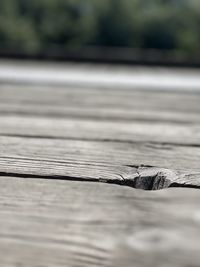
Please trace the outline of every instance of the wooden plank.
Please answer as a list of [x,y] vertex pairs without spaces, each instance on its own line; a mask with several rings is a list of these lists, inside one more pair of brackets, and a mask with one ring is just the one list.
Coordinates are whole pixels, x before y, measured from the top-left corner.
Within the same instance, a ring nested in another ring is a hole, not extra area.
[[[54,266],[84,267],[122,267],[136,266],[140,267],[168,266],[177,267],[199,266],[200,257],[199,240],[200,229],[199,200],[199,191],[188,187],[200,187],[200,170],[199,166],[200,148],[200,104],[200,92],[186,92],[154,90],[111,90],[100,88],[69,88],[22,85],[6,85],[0,84],[0,266],[11,267],[21,266],[40,267]],[[170,188],[153,192],[138,190],[130,187],[152,190],[175,186],[188,188]],[[111,184],[97,183],[97,182],[106,182]]]
[[[150,190],[171,187],[200,187],[200,170],[199,166],[200,148],[200,117],[200,92],[189,92],[142,90],[119,90],[72,88],[55,88],[25,85],[0,85],[0,240],[0,265],[5,267],[28,266],[53,266],[85,267],[90,266],[107,267],[136,266],[140,267],[169,266],[199,266],[200,255],[199,242],[199,215],[198,211],[199,191],[194,189],[172,188],[155,192],[136,190],[130,187]],[[97,182],[106,182],[111,184],[95,183]]]
[[41,117],[34,116],[29,117],[25,116],[15,115],[8,116],[9,115],[0,116],[0,135],[15,136],[27,137],[44,138],[70,139],[98,141],[106,141],[129,142],[160,143],[182,145],[200,145],[200,125],[196,124],[179,124],[158,122],[126,121],[109,121],[86,119],[59,118]]
[[187,92],[183,93],[162,91],[164,92],[149,91],[125,90],[86,89],[80,88],[82,89],[53,88],[44,88],[27,86],[25,88],[16,86],[11,87],[3,86],[0,87],[0,114],[18,114],[26,116],[28,115],[58,117],[85,118],[111,120],[125,120],[156,121],[182,123],[199,123],[200,120],[199,115],[200,109],[199,104],[200,96],[199,92]]
[[[1,166],[1,173],[20,175],[42,175],[46,177],[69,179],[78,179],[119,182],[149,189],[175,185],[199,186],[199,170],[198,163],[199,151],[200,129],[197,123],[199,119],[199,106],[197,102],[200,96],[198,92],[185,93],[171,92],[118,90],[78,89],[71,90],[62,88],[55,89],[26,86],[28,87],[3,86],[0,91],[2,114],[10,113],[14,115],[0,115],[0,130],[2,147]],[[62,114],[65,118],[60,118]],[[143,165],[148,167],[143,169]]]
[[17,115],[30,117],[33,116],[43,117],[60,118],[71,118],[76,119],[76,118],[97,120],[116,121],[137,121],[160,122],[168,122],[178,124],[199,124],[200,120],[199,113],[195,112],[189,112],[178,111],[174,112],[170,110],[154,110],[140,109],[136,110],[132,109],[127,109],[125,110],[118,107],[114,108],[108,107],[86,107],[80,108],[78,105],[70,107],[68,106],[62,107],[54,105],[47,106],[43,106],[43,104],[37,106],[29,104],[14,104],[10,105],[4,103],[0,105],[0,114],[3,115]]
[[6,137],[0,136],[0,170],[3,175],[19,175],[25,177],[28,175],[37,176],[43,176],[48,178],[61,179],[76,179],[96,181],[114,182],[147,189],[155,189],[170,186],[171,184],[179,186],[183,185],[196,186],[200,186],[199,171],[199,165],[200,147],[180,146],[156,144],[130,143],[94,141],[68,140],[13,137]]
[[0,265],[5,267],[18,266],[28,266],[59,267],[63,266],[74,267],[88,267],[133,266],[133,262],[137,267],[169,266],[198,266],[200,259],[199,237],[200,233],[200,223],[199,204],[200,198],[199,191],[192,189],[174,189],[148,192],[120,186],[94,183],[31,179],[22,179],[1,177],[0,182]]
[[88,89],[84,88],[75,88],[67,87],[33,86],[26,84],[28,85],[1,85],[0,90],[1,98],[0,103],[11,103],[36,104],[34,105],[43,104],[49,105],[54,104],[62,106],[75,106],[77,105],[82,107],[86,106],[95,107],[109,106],[113,108],[118,107],[126,109],[133,108],[141,108],[146,107],[149,109],[157,109],[162,110],[171,108],[172,110],[193,111],[200,111],[199,103],[200,93],[199,91],[191,91],[161,90],[140,90],[136,89],[132,90],[123,89],[119,90],[99,88],[92,88]]

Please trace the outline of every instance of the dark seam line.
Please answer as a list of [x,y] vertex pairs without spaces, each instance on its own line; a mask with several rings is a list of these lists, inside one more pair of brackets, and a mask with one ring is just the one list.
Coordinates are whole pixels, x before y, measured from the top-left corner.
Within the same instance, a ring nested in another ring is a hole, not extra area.
[[62,180],[79,181],[83,181],[89,182],[89,181],[93,182],[97,182],[99,180],[92,178],[87,178],[89,179],[84,178],[68,176],[54,175],[36,175],[32,174],[20,173],[0,172],[0,177],[11,177],[22,178],[26,178],[35,179],[33,178],[41,179],[58,180]]
[[180,188],[179,187],[183,188],[187,188],[200,189],[200,186],[196,185],[186,184],[180,184],[175,182],[173,184],[172,182],[169,186],[169,188],[172,187]]
[[[95,179],[93,178],[89,179],[77,177],[68,176],[52,175],[38,175],[22,173],[21,174],[17,173],[4,172],[0,172],[0,177],[8,177],[19,178],[34,179],[59,180],[79,182],[94,182],[98,183],[100,182],[109,184],[113,184],[122,186],[126,186],[137,189],[149,191],[161,190],[174,187],[179,188],[187,188],[200,189],[200,186],[193,185],[187,184],[172,183],[167,187],[165,187],[157,189],[152,188],[148,184],[148,188],[135,188],[135,180],[128,179],[118,180],[117,179],[113,180],[107,180]],[[152,177],[151,184],[152,186],[155,178],[156,177]]]

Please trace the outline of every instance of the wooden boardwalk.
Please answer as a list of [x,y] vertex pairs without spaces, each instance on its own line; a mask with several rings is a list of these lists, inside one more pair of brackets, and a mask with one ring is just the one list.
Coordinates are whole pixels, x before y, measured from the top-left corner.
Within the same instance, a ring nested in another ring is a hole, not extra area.
[[55,86],[36,85],[29,83],[8,83],[4,81],[0,85],[0,267],[5,267],[122,267],[152,267],[156,266],[173,267],[199,267],[200,257],[200,185],[200,91],[190,90],[154,90],[101,88],[95,87],[73,88],[69,86]]

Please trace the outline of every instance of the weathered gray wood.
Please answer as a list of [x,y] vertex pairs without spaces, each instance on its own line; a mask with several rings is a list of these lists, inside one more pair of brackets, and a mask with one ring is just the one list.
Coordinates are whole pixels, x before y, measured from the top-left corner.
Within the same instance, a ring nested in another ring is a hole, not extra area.
[[[76,179],[122,183],[140,188],[155,189],[170,186],[170,184],[184,185],[187,184],[193,186],[200,186],[199,169],[199,165],[200,147],[180,146],[167,145],[157,144],[129,143],[94,141],[68,140],[13,137],[6,137],[0,136],[0,169],[2,174],[9,175],[19,175],[24,177],[28,175],[39,176],[43,176],[48,178],[71,179]],[[167,184],[163,183],[167,180]]]
[[128,122],[118,121],[108,121],[87,119],[57,118],[31,116],[31,117],[17,115],[5,116],[0,116],[0,135],[17,136],[25,137],[46,138],[69,139],[101,141],[135,142],[148,143],[146,142],[185,145],[200,145],[200,124],[178,124],[163,122],[152,122],[132,121]]
[[83,89],[51,88],[32,87],[27,85],[24,89],[23,86],[6,87],[0,86],[0,114],[19,114],[25,116],[30,116],[35,115],[39,116],[60,117],[81,118],[85,118],[109,120],[123,120],[156,121],[180,123],[200,123],[200,118],[199,114],[200,110],[199,104],[200,98],[200,93],[188,92],[183,93],[173,92],[167,92],[149,91],[125,90]]
[[[193,187],[200,188],[200,125],[200,93],[194,92],[123,90],[55,88],[25,85],[0,85],[0,266],[11,267],[26,266],[35,267],[58,266],[81,267],[92,266],[96,267],[167,266],[190,267],[199,266],[200,256],[199,242],[200,226],[198,207],[200,198],[199,191],[188,188]],[[160,189],[173,186],[187,187],[148,192],[129,187],[145,189]],[[98,181],[116,184],[102,184]]]
[[134,266],[142,267],[151,266],[198,266],[200,259],[200,249],[199,245],[200,225],[199,203],[200,199],[199,191],[192,189],[171,189],[152,192],[148,192],[121,186],[92,183],[58,181],[52,180],[7,178],[1,177],[0,184],[0,265],[5,267],[22,266],[29,266],[58,267],[62,266],[75,267],[86,267]]
[[71,106],[90,107],[116,107],[126,109],[132,108],[139,109],[146,108],[150,110],[166,110],[170,111],[170,107],[174,111],[176,110],[185,112],[186,111],[200,111],[199,103],[200,93],[199,91],[181,91],[163,90],[157,91],[159,90],[136,90],[138,89],[131,90],[123,89],[119,90],[98,88],[92,88],[88,89],[82,88],[58,87],[52,87],[24,85],[1,85],[0,91],[1,97],[0,103],[15,104],[19,103],[28,104],[32,104],[36,105],[45,104],[48,106],[52,104],[55,105],[59,105],[62,107],[67,105]]

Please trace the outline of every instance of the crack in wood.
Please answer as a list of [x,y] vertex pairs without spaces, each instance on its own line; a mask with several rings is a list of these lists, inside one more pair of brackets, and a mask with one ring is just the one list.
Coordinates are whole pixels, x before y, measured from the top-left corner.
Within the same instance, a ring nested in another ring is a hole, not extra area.
[[[91,182],[100,182],[110,184],[114,184],[122,186],[126,186],[131,187],[136,189],[149,190],[159,190],[168,188],[173,187],[196,188],[197,190],[200,186],[184,181],[184,178],[188,178],[190,174],[180,175],[176,172],[169,169],[159,168],[151,166],[147,166],[140,164],[142,165],[132,165],[132,167],[136,168],[136,174],[124,176],[126,175],[119,174],[120,179],[114,179],[98,178],[100,179],[92,178],[87,178],[89,179],[70,176],[52,175],[36,175],[24,173],[20,173],[0,172],[0,177],[11,177],[24,178],[47,179],[72,181]],[[181,180],[179,179],[181,175]]]
[[167,175],[162,171],[159,171],[155,174],[151,174],[149,175],[146,173],[139,172],[139,176],[138,177],[134,179],[134,187],[139,189],[152,190],[157,190],[161,189],[168,188],[171,182]]
[[171,183],[176,180],[177,176],[175,172],[167,169],[158,168],[151,166],[146,167],[145,165],[140,165],[138,166],[132,165],[136,168],[137,167],[136,174],[134,177],[130,177],[124,178],[123,183],[128,186],[138,189],[149,190],[157,190],[166,188],[170,187]]
[[0,172],[0,177],[12,177],[28,179],[28,178],[33,179],[40,179],[59,180],[63,180],[87,182],[97,182],[97,180],[95,179],[90,178],[86,179],[87,178],[81,178],[69,176],[53,175],[38,175],[23,173]]
[[175,183],[172,183],[168,186],[170,187],[174,187],[178,188],[176,187],[187,188],[200,189],[200,186],[191,184],[187,184],[185,183],[181,184],[177,182],[173,182]]

